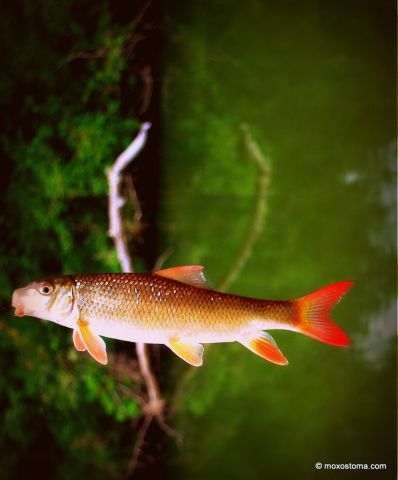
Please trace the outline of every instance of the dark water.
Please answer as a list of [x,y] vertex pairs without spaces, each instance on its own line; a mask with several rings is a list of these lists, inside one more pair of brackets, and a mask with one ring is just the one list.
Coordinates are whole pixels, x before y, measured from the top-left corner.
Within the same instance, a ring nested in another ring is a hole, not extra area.
[[264,228],[248,262],[228,291],[265,298],[287,298],[300,296],[334,281],[355,279],[356,285],[332,315],[353,339],[353,345],[345,349],[333,347],[290,332],[274,332],[274,338],[291,364],[284,369],[262,361],[236,343],[212,346],[205,355],[204,367],[187,376],[187,367],[176,358],[174,370],[174,420],[184,439],[171,464],[177,478],[202,479],[326,478],[343,474],[315,470],[315,463],[386,463],[387,471],[349,471],[349,478],[395,478],[396,384],[395,177],[395,6],[389,1],[371,2],[278,2],[249,0],[245,2],[224,1],[191,3],[167,8],[166,29],[169,41],[166,53],[163,96],[164,134],[161,230],[164,245],[176,249],[169,264],[199,263],[207,266],[208,279],[215,285],[222,279],[236,255],[253,213],[256,169],[244,143],[240,125],[245,122],[272,165]]

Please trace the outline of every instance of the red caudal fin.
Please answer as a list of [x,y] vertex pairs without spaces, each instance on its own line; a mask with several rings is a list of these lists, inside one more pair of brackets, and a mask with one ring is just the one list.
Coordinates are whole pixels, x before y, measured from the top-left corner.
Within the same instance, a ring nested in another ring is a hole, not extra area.
[[331,308],[337,303],[353,284],[351,281],[342,281],[325,287],[310,294],[295,300],[296,310],[296,326],[299,332],[312,337],[323,342],[338,346],[346,346],[350,344],[351,340],[345,332],[331,320],[328,313]]

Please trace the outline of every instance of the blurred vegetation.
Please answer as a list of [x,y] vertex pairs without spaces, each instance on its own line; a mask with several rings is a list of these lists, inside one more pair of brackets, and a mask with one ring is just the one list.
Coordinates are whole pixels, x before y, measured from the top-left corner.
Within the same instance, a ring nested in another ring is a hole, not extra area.
[[[108,237],[106,168],[131,141],[137,126],[133,109],[123,106],[122,90],[133,87],[135,79],[129,70],[126,49],[134,31],[134,24],[119,25],[113,19],[107,1],[35,1],[21,0],[1,7],[3,67],[7,74],[0,77],[0,101],[4,125],[0,139],[4,172],[1,226],[3,234],[0,262],[0,291],[2,303],[9,305],[12,289],[34,279],[53,274],[94,271],[118,271],[119,267],[112,243]],[[22,472],[40,470],[41,478],[70,478],[71,470],[76,478],[119,478],[133,444],[133,438],[122,444],[123,435],[131,435],[130,420],[140,414],[139,406],[128,392],[136,388],[129,373],[108,369],[106,376],[102,367],[85,355],[74,351],[70,332],[49,323],[43,324],[33,318],[15,319],[3,313],[0,340],[1,354],[0,402],[4,416],[0,428],[0,452],[1,478],[23,478]],[[124,391],[118,389],[118,381],[124,384]]]
[[[203,263],[210,285],[217,286],[235,259],[252,217],[255,198],[256,169],[244,145],[241,124],[246,122],[263,152],[271,159],[272,177],[268,190],[265,228],[254,247],[251,257],[228,291],[261,298],[287,299],[297,297],[344,278],[356,280],[355,286],[331,314],[354,341],[348,349],[335,348],[291,332],[273,331],[273,338],[291,363],[283,369],[257,358],[238,344],[217,344],[205,348],[203,368],[189,371],[178,359],[173,362],[169,386],[175,425],[184,439],[184,447],[177,452],[174,470],[175,478],[195,480],[284,478],[329,479],[329,472],[315,470],[315,462],[387,463],[389,469],[377,473],[378,478],[391,480],[395,474],[396,364],[396,254],[394,206],[396,189],[395,108],[395,84],[391,73],[395,68],[394,9],[385,2],[336,2],[327,6],[310,0],[291,2],[218,0],[168,8],[168,44],[164,86],[163,196],[161,221],[162,239],[176,248],[169,264]],[[350,471],[350,478],[364,479],[364,471]]]

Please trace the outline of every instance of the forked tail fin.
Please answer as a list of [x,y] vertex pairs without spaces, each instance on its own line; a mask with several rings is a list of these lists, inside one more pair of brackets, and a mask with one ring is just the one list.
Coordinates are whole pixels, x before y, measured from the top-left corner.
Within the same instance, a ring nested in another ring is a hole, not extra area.
[[323,288],[301,298],[294,300],[296,307],[296,326],[299,332],[312,337],[323,342],[338,346],[346,346],[350,344],[351,340],[345,332],[330,319],[328,312],[342,297],[354,283],[350,281],[342,281]]

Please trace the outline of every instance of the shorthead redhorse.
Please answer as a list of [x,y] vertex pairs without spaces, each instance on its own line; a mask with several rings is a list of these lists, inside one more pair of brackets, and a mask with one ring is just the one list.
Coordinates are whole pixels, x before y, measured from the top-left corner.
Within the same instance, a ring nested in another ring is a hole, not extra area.
[[27,315],[51,321],[72,329],[74,346],[79,351],[87,351],[94,359],[103,364],[107,363],[106,346],[101,336],[127,341],[167,345],[178,356],[193,366],[202,366],[203,343],[238,342],[262,358],[279,365],[287,365],[288,361],[280,351],[271,335],[264,330],[280,329],[298,332],[332,345],[343,346],[350,344],[349,338],[343,330],[331,321],[328,312],[352,285],[350,281],[339,282],[297,299],[273,301],[250,298],[217,292],[209,288],[201,266],[181,266],[162,270],[152,274],[88,274],[57,277],[34,282],[13,292],[12,303],[17,316]]

